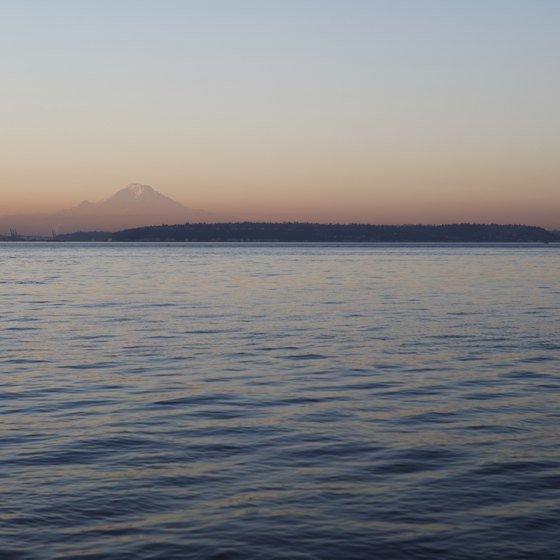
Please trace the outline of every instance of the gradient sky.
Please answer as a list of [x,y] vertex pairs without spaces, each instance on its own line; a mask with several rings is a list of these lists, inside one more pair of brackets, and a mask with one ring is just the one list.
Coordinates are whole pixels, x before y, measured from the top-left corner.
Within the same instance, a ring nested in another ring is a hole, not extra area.
[[0,214],[19,211],[46,211],[75,205],[84,199],[99,201],[132,181],[148,184],[188,206],[264,219],[308,219],[386,223],[434,223],[468,221],[529,223],[560,228],[560,2],[556,0],[336,0],[0,0]]

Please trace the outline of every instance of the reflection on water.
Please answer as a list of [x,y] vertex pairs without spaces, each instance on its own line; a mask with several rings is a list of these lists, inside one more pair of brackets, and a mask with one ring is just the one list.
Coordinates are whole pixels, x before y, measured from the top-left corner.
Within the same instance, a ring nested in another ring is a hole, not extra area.
[[354,246],[30,244],[0,243],[0,410],[2,414],[0,458],[0,557],[19,559],[84,558],[152,559],[213,558],[451,558],[558,558],[557,520],[560,513],[559,382],[560,251],[554,246]]

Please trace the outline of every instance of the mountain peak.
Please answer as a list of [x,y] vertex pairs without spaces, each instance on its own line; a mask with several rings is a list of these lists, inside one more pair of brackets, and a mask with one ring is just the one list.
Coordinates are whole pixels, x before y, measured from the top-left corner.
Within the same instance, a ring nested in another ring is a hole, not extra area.
[[187,209],[179,203],[155,190],[152,186],[136,183],[132,183],[121,189],[112,196],[96,204],[96,209],[105,213],[135,213],[152,214],[174,212],[183,212]]
[[145,194],[157,192],[150,186],[137,183],[131,183],[121,190],[131,195],[136,199],[140,198]]

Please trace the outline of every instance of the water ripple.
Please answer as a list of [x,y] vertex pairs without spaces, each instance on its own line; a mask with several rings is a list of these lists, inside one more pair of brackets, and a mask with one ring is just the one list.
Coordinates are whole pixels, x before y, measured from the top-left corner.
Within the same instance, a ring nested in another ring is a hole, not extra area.
[[238,559],[495,559],[558,559],[557,521],[560,514],[560,428],[558,404],[560,360],[558,340],[560,252],[548,247],[456,247],[224,245],[12,244],[0,244],[0,264],[7,273],[0,282],[0,410],[1,414],[0,557],[11,560],[106,559],[170,560],[192,558]]

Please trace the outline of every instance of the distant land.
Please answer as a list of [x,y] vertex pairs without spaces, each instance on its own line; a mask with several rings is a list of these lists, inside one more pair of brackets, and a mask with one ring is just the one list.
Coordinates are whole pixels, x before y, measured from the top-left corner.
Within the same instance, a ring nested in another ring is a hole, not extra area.
[[85,231],[114,231],[142,226],[167,223],[208,222],[223,221],[229,218],[220,214],[187,207],[164,195],[148,185],[133,183],[119,190],[109,198],[99,202],[84,201],[75,207],[52,213],[0,216],[0,233],[16,232],[22,235],[47,235]]
[[142,241],[191,242],[481,242],[560,242],[560,231],[547,231],[541,227],[521,225],[476,224],[414,225],[330,224],[293,222],[241,222],[225,221],[225,216],[198,209],[188,208],[148,186],[134,183],[123,188],[107,199],[94,203],[85,201],[74,207],[57,213],[0,217],[0,233],[1,241],[110,241],[135,242]]
[[110,241],[119,242],[343,242],[430,242],[505,243],[511,242],[548,243],[560,243],[560,231],[552,232],[536,226],[487,224],[410,225],[393,225],[294,223],[233,222],[229,223],[191,223],[171,225],[148,226],[113,232],[104,232],[96,231],[62,234],[52,237],[0,236],[1,241],[18,241],[35,240],[39,241],[96,242]]
[[560,237],[551,232],[537,226],[483,224],[420,225],[319,224],[315,223],[273,223],[243,222],[242,223],[188,224],[169,226],[165,225],[131,229],[118,232],[111,237],[115,241],[177,241],[206,242],[210,241],[299,242],[549,242],[560,241]]

